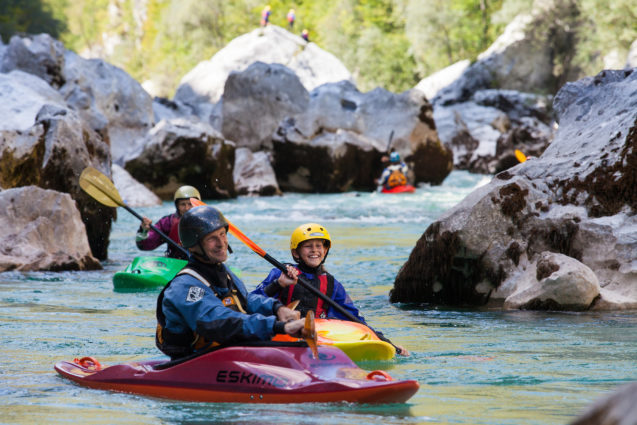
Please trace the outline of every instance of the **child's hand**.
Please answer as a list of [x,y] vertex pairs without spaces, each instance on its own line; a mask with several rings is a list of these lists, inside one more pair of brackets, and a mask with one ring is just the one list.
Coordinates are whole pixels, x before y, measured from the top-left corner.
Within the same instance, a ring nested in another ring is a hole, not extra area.
[[278,279],[278,282],[281,287],[286,287],[293,284],[296,284],[298,279],[297,276],[299,271],[292,266],[287,265],[287,273],[281,273]]

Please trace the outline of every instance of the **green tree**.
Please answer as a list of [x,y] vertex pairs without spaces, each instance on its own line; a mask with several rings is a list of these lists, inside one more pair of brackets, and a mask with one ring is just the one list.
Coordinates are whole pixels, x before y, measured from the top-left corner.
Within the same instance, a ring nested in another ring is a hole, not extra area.
[[60,34],[66,30],[66,26],[64,21],[57,18],[49,5],[41,0],[2,0],[0,3],[0,35],[6,43],[12,35],[20,33],[32,34],[47,33],[55,38],[59,38]]

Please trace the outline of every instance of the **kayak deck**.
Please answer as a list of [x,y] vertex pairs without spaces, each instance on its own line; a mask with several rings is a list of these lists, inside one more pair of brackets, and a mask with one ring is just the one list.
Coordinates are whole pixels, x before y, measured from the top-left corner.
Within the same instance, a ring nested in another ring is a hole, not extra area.
[[413,193],[415,190],[414,186],[410,185],[403,185],[401,186],[397,186],[390,189],[386,189],[384,188],[380,191],[383,193],[389,194],[402,193]]
[[[318,337],[318,344],[322,346],[333,346],[337,347],[347,354],[354,361],[386,361],[395,358],[396,350],[392,345],[379,339],[377,335],[368,327],[359,323],[348,321],[332,319],[315,319],[315,324]],[[295,341],[298,340],[287,335],[277,335],[272,339],[275,341]]]
[[369,373],[359,368],[340,350],[332,347],[319,347],[319,359],[314,358],[309,347],[289,344],[284,346],[254,346],[228,347],[210,352],[167,368],[160,368],[161,361],[134,362],[102,368],[86,358],[72,362],[63,361],[56,364],[54,369],[61,375],[85,387],[187,401],[212,402],[268,403],[341,402],[372,403],[404,403],[420,388],[416,380],[394,381],[385,372],[377,371]]
[[125,270],[114,274],[113,279],[114,289],[122,291],[131,290],[135,290],[152,289],[165,286],[187,263],[188,261],[166,257],[143,256],[134,258],[130,265],[127,266]]

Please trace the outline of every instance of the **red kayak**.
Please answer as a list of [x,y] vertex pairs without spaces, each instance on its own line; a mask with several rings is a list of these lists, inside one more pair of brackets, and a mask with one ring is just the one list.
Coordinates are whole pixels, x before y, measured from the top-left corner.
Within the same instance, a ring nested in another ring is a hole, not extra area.
[[400,185],[402,186],[397,186],[390,189],[383,188],[381,192],[384,193],[393,193],[391,194],[400,193],[412,193],[416,190],[415,189],[412,185]]
[[304,343],[268,343],[218,348],[196,357],[167,363],[160,360],[126,363],[103,368],[96,359],[89,357],[56,363],[55,369],[60,375],[87,387],[179,400],[205,402],[274,403],[332,402],[381,403],[404,403],[417,392],[419,385],[415,380],[395,381],[384,371],[367,372],[361,369],[338,348],[323,346],[319,347],[318,358],[314,357],[310,348]]

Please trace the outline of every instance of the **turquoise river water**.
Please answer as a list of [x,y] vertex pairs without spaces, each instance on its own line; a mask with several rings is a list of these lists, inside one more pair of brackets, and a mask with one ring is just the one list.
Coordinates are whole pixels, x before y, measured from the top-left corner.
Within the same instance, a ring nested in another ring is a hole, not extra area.
[[[0,423],[5,424],[389,424],[568,424],[594,400],[624,383],[637,380],[637,315],[633,312],[611,313],[569,313],[444,309],[427,306],[388,304],[388,294],[397,272],[428,225],[477,186],[486,183],[489,178],[455,171],[440,187],[420,187],[414,195],[388,195],[361,193],[318,195],[289,194],[272,198],[247,198],[215,203],[233,223],[275,258],[289,262],[288,239],[292,229],[303,222],[316,221],[328,227],[334,242],[327,263],[329,270],[343,282],[371,325],[411,351],[411,357],[380,364],[361,364],[365,369],[386,369],[396,379],[417,379],[422,387],[407,404],[373,405],[334,404],[266,405],[186,403],[82,388],[56,375],[53,363],[91,354],[105,364],[162,357],[154,345],[154,309],[158,292],[114,293],[111,277],[139,253],[133,243],[138,221],[122,208],[112,230],[109,257],[102,270],[93,272],[10,272],[0,274]],[[251,290],[270,271],[270,265],[231,236],[231,244],[235,251],[228,263],[241,270],[243,280]],[[138,211],[156,220],[173,209],[171,203]]]

